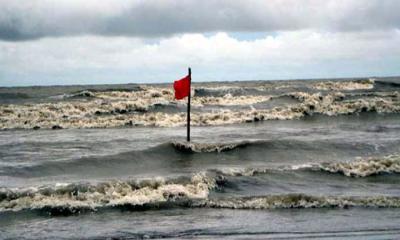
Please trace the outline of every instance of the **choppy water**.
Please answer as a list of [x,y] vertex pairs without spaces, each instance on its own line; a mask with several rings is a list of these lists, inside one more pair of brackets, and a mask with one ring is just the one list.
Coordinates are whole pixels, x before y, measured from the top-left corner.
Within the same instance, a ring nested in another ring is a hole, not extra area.
[[400,237],[400,82],[397,78],[368,80],[298,81],[194,84],[192,144],[185,143],[185,103],[172,100],[172,93],[167,85],[138,86],[134,85],[16,88],[0,89],[0,178],[0,239],[111,239],[175,238],[236,239],[316,238],[337,239],[391,239]]

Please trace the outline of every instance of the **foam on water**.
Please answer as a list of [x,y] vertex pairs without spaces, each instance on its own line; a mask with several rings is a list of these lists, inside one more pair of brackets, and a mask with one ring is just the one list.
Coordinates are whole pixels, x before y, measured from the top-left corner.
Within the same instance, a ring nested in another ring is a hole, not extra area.
[[[400,198],[396,196],[318,196],[303,194],[287,194],[252,197],[230,198],[210,198],[210,190],[223,188],[226,176],[235,177],[243,176],[250,177],[275,171],[321,171],[329,173],[339,173],[346,177],[367,177],[378,174],[387,173],[400,173],[400,156],[394,155],[381,158],[358,160],[346,163],[331,163],[285,166],[274,168],[222,168],[194,174],[190,177],[182,177],[171,179],[166,179],[159,177],[149,179],[121,181],[115,180],[96,184],[84,183],[61,183],[50,186],[19,188],[0,188],[0,212],[8,211],[35,210],[44,210],[54,213],[60,212],[67,213],[75,213],[86,210],[95,211],[96,209],[128,206],[135,207],[158,207],[164,204],[171,206],[231,208],[260,209],[287,208],[314,208],[337,207],[400,207]],[[207,152],[209,148],[207,145],[206,150],[200,150]]]
[[222,97],[194,97],[193,100],[193,104],[196,106],[212,105],[227,106],[246,105],[250,105],[270,100],[273,97],[269,96],[255,96],[251,95],[243,96],[232,96],[231,94],[227,94]]
[[[173,91],[169,88],[142,86],[140,90],[130,91],[106,91],[94,92],[86,91],[80,92],[77,96],[86,96],[83,99],[57,102],[15,105],[16,104],[0,105],[0,129],[79,128],[105,128],[127,126],[150,126],[167,127],[184,126],[186,115],[184,110],[185,101],[174,101]],[[198,108],[191,112],[191,124],[197,126],[231,124],[268,120],[285,120],[296,119],[316,113],[331,116],[363,112],[394,113],[400,112],[400,95],[397,91],[387,92],[381,92],[372,96],[371,94],[357,95],[350,93],[351,99],[346,99],[348,93],[340,92],[335,90],[347,90],[366,85],[373,85],[373,81],[349,82],[344,81],[334,82],[326,82],[322,81],[314,84],[334,86],[335,91],[327,92],[298,91],[275,95],[233,95],[228,92],[221,96],[193,96],[192,101],[193,107]],[[281,97],[290,97],[298,101],[281,106],[254,109],[253,104],[270,101]],[[248,109],[222,108],[211,111],[198,111],[207,105],[214,106],[248,106]],[[157,111],[155,107],[160,105],[173,107],[178,109],[178,113]],[[214,91],[228,91],[217,87]],[[71,98],[75,98],[78,94],[73,94]],[[182,106],[181,110],[176,106]]]
[[349,81],[340,81],[336,82],[328,81],[323,81],[313,84],[313,88],[320,90],[336,90],[334,91],[343,90],[349,91],[354,90],[359,90],[372,89],[374,86],[375,80],[373,79],[367,79],[369,80]]
[[209,189],[213,188],[215,183],[214,180],[201,173],[193,175],[189,181],[182,183],[181,182],[167,181],[161,178],[139,181],[113,181],[101,183],[96,185],[86,184],[61,184],[54,186],[36,188],[18,189],[0,189],[0,211],[18,211],[26,209],[32,210],[39,209],[62,209],[67,210],[72,213],[84,210],[94,210],[98,208],[121,206],[125,205],[140,206],[154,203],[159,204],[165,202],[172,202],[182,200],[206,199],[208,197]]
[[352,162],[332,163],[328,163],[319,165],[319,168],[323,171],[334,173],[339,173],[351,177],[365,177],[373,175],[381,174],[386,173],[400,173],[400,155],[392,155],[382,158],[376,158],[360,159]]
[[232,150],[238,148],[247,146],[253,144],[255,144],[249,141],[241,141],[243,142],[223,143],[205,143],[183,142],[174,142],[172,143],[175,148],[182,151],[201,153],[214,152],[222,152]]
[[[152,128],[44,131],[2,131],[0,158],[0,235],[8,239],[27,238],[46,239],[151,238],[211,237],[218,238],[285,238],[281,231],[294,237],[313,237],[296,233],[315,233],[314,237],[346,237],[350,230],[359,239],[363,231],[397,229],[400,204],[400,192],[397,186],[400,180],[400,157],[395,153],[400,151],[398,138],[400,105],[399,84],[368,81],[326,81],[313,80],[309,81],[214,83],[194,83],[195,94],[192,99],[192,125],[205,126],[264,121],[272,119],[286,120],[305,118],[300,121],[272,121],[261,124],[244,124],[220,127],[193,127],[194,143],[170,142],[174,139],[183,139],[184,129]],[[118,89],[113,86],[96,90],[100,86],[58,87],[45,87],[38,92],[36,88],[10,89],[10,91],[26,93],[29,98],[6,95],[0,106],[0,129],[65,128],[104,128],[146,126],[169,127],[186,124],[186,100],[174,101],[171,85],[145,85],[136,89]],[[43,216],[79,214],[83,215],[64,218]],[[376,232],[369,238],[382,237],[382,232]],[[329,117],[343,114],[356,116]]]
[[202,207],[219,208],[242,209],[274,209],[297,208],[336,208],[359,207],[400,208],[400,197],[390,197],[386,196],[372,197],[351,197],[329,196],[313,196],[302,194],[285,194],[283,195],[276,195],[252,197],[233,198],[223,199],[211,199],[194,204],[195,206]]
[[400,155],[392,155],[379,158],[359,158],[354,161],[345,162],[323,163],[311,164],[313,163],[297,165],[283,166],[275,168],[265,168],[261,167],[257,168],[224,168],[216,170],[219,174],[226,176],[252,176],[260,174],[268,174],[269,171],[300,171],[304,170],[311,171],[321,171],[331,173],[337,173],[349,177],[365,177],[382,174],[400,173]]
[[[63,128],[103,128],[138,125],[143,126],[153,126],[166,127],[183,126],[185,123],[186,113],[169,114],[160,112],[153,112],[145,113],[150,105],[143,105],[137,101],[128,101],[121,103],[112,103],[108,105],[107,110],[105,110],[101,102],[94,101],[89,103],[80,103],[76,105],[69,103],[43,104],[31,106],[16,106],[10,105],[1,107],[2,114],[0,124],[0,129],[31,128],[37,127],[44,128],[52,128],[55,126],[59,126]],[[191,124],[199,126],[229,124],[269,120],[287,120],[300,118],[315,113],[331,116],[370,111],[374,111],[380,113],[396,113],[400,112],[400,103],[391,99],[379,98],[373,98],[349,101],[333,102],[330,97],[320,99],[318,95],[312,95],[306,94],[307,96],[303,103],[289,107],[276,107],[272,109],[260,110],[256,109],[235,111],[233,110],[223,110],[212,112],[193,112],[191,115]],[[124,114],[130,112],[138,114]],[[89,106],[93,104],[93,108]]]

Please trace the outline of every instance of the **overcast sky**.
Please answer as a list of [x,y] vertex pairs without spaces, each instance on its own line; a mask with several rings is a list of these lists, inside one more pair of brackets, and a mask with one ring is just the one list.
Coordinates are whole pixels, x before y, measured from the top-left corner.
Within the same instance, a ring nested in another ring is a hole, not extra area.
[[0,86],[67,84],[74,84],[171,82],[185,74],[187,66],[192,67],[194,81],[313,78],[380,76],[400,75],[400,1],[396,0],[181,0],[52,0],[0,0]]

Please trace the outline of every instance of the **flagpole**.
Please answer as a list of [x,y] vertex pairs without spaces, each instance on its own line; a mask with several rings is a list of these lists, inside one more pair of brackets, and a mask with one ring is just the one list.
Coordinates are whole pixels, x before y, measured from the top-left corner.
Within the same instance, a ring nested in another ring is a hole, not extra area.
[[189,82],[189,93],[188,97],[187,112],[187,141],[190,142],[190,110],[191,94],[191,69],[189,66],[188,70]]

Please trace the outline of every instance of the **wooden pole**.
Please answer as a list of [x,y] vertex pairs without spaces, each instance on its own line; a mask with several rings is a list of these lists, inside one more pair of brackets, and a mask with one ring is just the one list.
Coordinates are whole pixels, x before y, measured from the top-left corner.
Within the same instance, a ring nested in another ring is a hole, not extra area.
[[189,66],[188,70],[189,82],[189,93],[188,97],[187,112],[187,141],[190,142],[190,110],[191,94],[191,69]]

